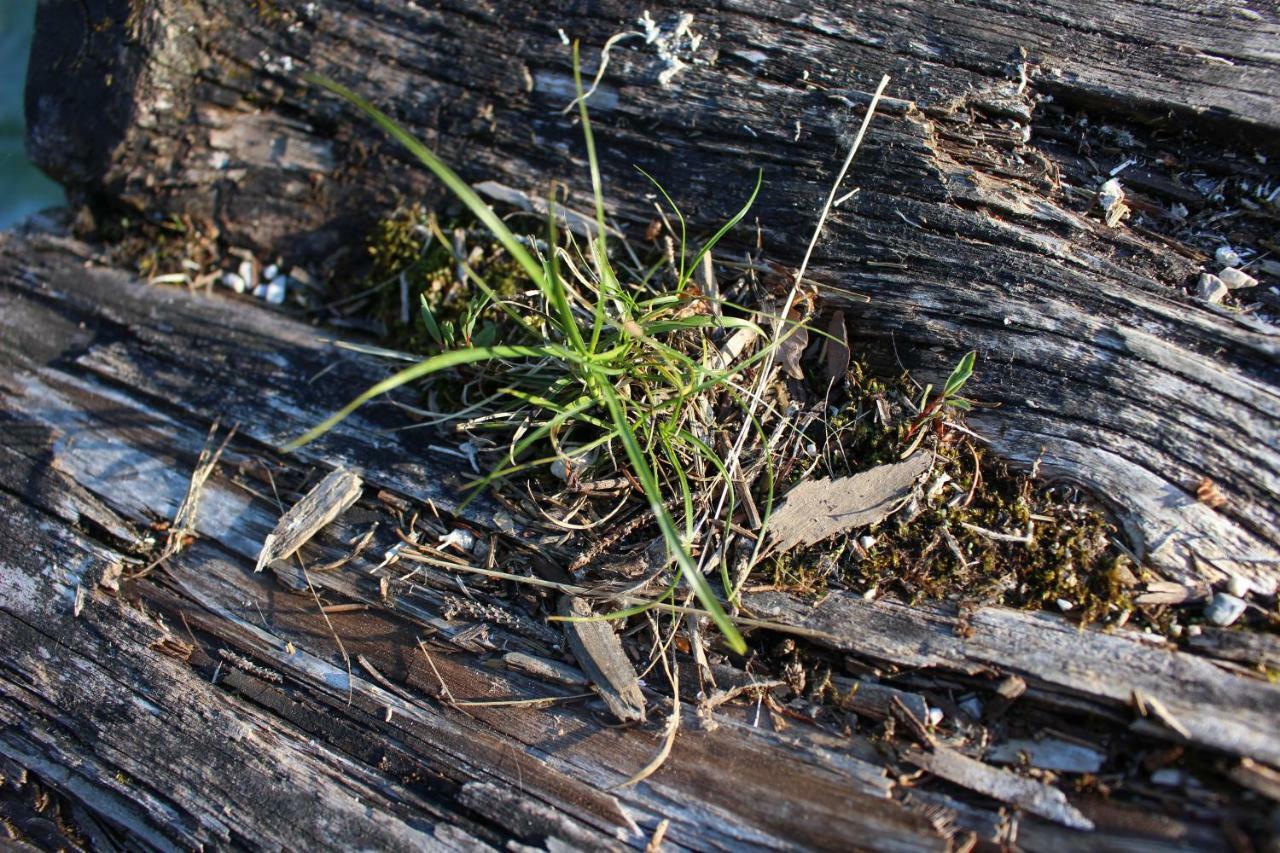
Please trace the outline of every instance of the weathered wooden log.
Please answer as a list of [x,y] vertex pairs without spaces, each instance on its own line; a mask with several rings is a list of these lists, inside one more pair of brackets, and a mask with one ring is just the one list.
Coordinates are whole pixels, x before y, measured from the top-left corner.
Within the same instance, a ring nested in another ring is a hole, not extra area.
[[[833,172],[882,72],[894,80],[845,190],[859,190],[839,207],[819,244],[812,277],[834,301],[864,293],[847,308],[856,347],[934,377],[970,347],[981,353],[975,396],[995,406],[974,423],[1006,456],[1090,486],[1117,508],[1136,552],[1168,578],[1220,582],[1235,573],[1270,593],[1280,577],[1280,336],[1263,320],[1188,296],[1207,255],[1167,237],[1173,204],[1203,209],[1211,200],[1180,174],[1241,174],[1266,187],[1276,173],[1250,156],[1255,145],[1274,153],[1280,114],[1273,94],[1280,89],[1280,15],[1244,2],[952,3],[948,0],[909,0],[889,6],[754,0],[721,3],[686,20],[677,6],[650,6],[644,23],[630,4],[353,3],[47,0],[41,4],[28,98],[32,155],[102,218],[126,209],[208,216],[231,244],[302,262],[352,241],[373,212],[387,210],[402,194],[439,203],[442,190],[345,106],[299,84],[303,67],[331,76],[390,111],[469,177],[542,197],[554,179],[569,185],[584,208],[586,173],[577,127],[563,114],[572,94],[571,63],[561,33],[583,39],[589,68],[610,35],[626,31],[590,104],[598,125],[612,212],[634,238],[653,215],[648,187],[630,168],[639,165],[666,184],[698,225],[713,224],[741,203],[758,167],[766,182],[752,217],[769,258],[786,264],[801,256]],[[1109,228],[1091,200],[1103,178],[1132,155],[1135,216]],[[1064,134],[1064,107],[1106,126],[1111,143],[1082,157],[1079,122]],[[1274,230],[1274,194],[1244,213]],[[1211,508],[1195,498],[1207,477],[1226,501]]]
[[[1127,781],[1111,799],[1087,777],[1009,776],[966,760],[923,762],[954,784],[916,782],[913,757],[888,743],[778,715],[748,674],[718,661],[719,699],[681,681],[686,725],[663,769],[639,785],[615,789],[656,754],[672,696],[648,678],[649,724],[621,730],[600,724],[601,702],[578,694],[560,634],[516,604],[502,584],[473,583],[430,567],[385,565],[406,529],[435,536],[441,523],[492,533],[494,508],[478,502],[459,518],[449,459],[427,456],[392,407],[369,407],[294,458],[273,451],[379,376],[378,366],[316,340],[312,329],[242,304],[136,285],[73,240],[5,238],[0,244],[0,630],[9,652],[0,679],[0,752],[7,781],[28,774],[70,801],[80,833],[105,848],[127,835],[152,848],[255,847],[643,846],[667,819],[667,842],[686,847],[938,848],[978,840],[1039,850],[1224,846],[1243,827],[1259,837],[1273,814],[1276,688],[1257,676],[1272,650],[1262,641],[1195,643],[1181,652],[1131,629],[1077,638],[1095,656],[1083,667],[1061,653],[1076,631],[1056,615],[905,607],[835,598],[817,608],[775,593],[755,602],[832,656],[852,713],[900,724],[928,745],[931,708],[961,720],[960,697],[986,704],[994,747],[1046,733],[1115,760]],[[681,7],[615,4],[529,4],[162,0],[43,0],[28,96],[32,155],[67,185],[87,221],[175,213],[215,220],[227,245],[304,264],[349,243],[403,195],[443,204],[443,192],[344,106],[299,84],[302,67],[330,75],[388,109],[471,179],[538,199],[558,179],[587,207],[580,132],[562,112],[573,92],[563,32],[583,39],[589,69],[612,33],[642,33],[616,43],[593,108],[613,214],[634,240],[653,214],[635,163],[661,180],[701,227],[737,208],[761,166],[766,184],[753,216],[770,261],[794,263],[881,72],[894,78],[817,253],[812,276],[851,319],[854,345],[933,377],[969,347],[983,353],[974,397],[1000,405],[974,422],[1006,455],[1088,484],[1114,504],[1150,569],[1203,586],[1237,573],[1267,593],[1280,579],[1280,371],[1266,288],[1249,290],[1264,312],[1222,309],[1187,296],[1224,209],[1181,171],[1272,186],[1275,172],[1252,153],[1275,153],[1280,15],[1242,2],[973,3],[909,0],[886,6],[732,0],[684,19]],[[253,573],[263,541],[287,506],[336,466],[360,472],[365,496],[289,562]],[[192,536],[157,566],[147,540],[167,536],[212,423],[240,428],[203,488]],[[1137,215],[1110,227],[1091,203],[1101,179],[1131,156],[1142,161],[1121,173]],[[1262,234],[1276,216],[1269,189],[1234,216]],[[1200,243],[1159,217],[1177,202],[1208,231]],[[1005,811],[982,795],[1009,789],[1031,814]],[[498,666],[500,651],[546,662],[534,670]],[[1206,476],[1227,501],[1216,507],[1195,499]],[[1065,126],[1078,109],[1106,134]]]
[[[514,605],[506,586],[404,562],[387,566],[401,529],[433,535],[455,524],[484,532],[488,510],[448,516],[457,498],[445,469],[420,462],[404,433],[386,433],[386,406],[363,409],[304,457],[279,457],[272,447],[310,423],[353,383],[372,381],[380,366],[315,338],[312,329],[243,302],[135,283],[111,269],[95,269],[90,248],[66,239],[0,237],[0,630],[7,652],[0,678],[0,751],[7,780],[37,779],[78,808],[77,831],[163,850],[206,846],[411,849],[556,842],[578,847],[642,847],[667,819],[667,842],[679,846],[941,849],[976,839],[1040,850],[1224,845],[1223,825],[1256,827],[1265,810],[1248,782],[1223,783],[1279,756],[1274,720],[1280,689],[1240,665],[1262,662],[1234,648],[1217,663],[1131,629],[1080,633],[1059,616],[987,608],[968,614],[835,597],[816,608],[783,594],[756,595],[750,605],[801,637],[845,655],[847,676],[833,677],[848,710],[873,721],[888,717],[894,700],[918,721],[940,708],[962,720],[958,696],[1001,714],[992,745],[1046,731],[1121,763],[1187,754],[1216,789],[1210,806],[1193,784],[1144,799],[1140,781],[1108,798],[956,759],[945,766],[982,769],[974,779],[952,771],[960,787],[917,786],[910,773],[920,758],[860,734],[762,712],[753,676],[718,662],[719,697],[682,684],[686,723],[664,768],[638,786],[617,788],[656,754],[663,722],[620,728],[602,723],[605,703],[584,696],[559,634]],[[261,547],[288,507],[336,465],[360,469],[364,498],[299,550],[295,571],[254,572]],[[239,427],[201,487],[186,542],[152,566],[165,525],[185,502],[212,423]],[[964,792],[969,783],[979,795],[1009,788],[1029,812],[1015,815]],[[649,706],[660,710],[669,695],[650,677]],[[544,665],[498,665],[513,653]],[[768,649],[768,633],[755,633],[752,647]],[[1026,694],[1000,687],[1022,678]]]

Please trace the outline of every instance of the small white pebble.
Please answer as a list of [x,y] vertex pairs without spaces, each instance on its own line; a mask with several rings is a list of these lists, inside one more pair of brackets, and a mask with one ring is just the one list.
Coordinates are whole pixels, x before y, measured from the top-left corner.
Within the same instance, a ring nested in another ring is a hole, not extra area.
[[1200,276],[1195,289],[1195,296],[1200,299],[1213,304],[1219,304],[1229,291],[1225,283],[1217,276],[1203,272]]
[[236,293],[241,294],[246,291],[246,284],[245,279],[235,272],[225,272],[220,279],[221,284],[231,289]]
[[865,550],[869,550],[874,547],[877,541],[876,537],[868,534],[866,534],[859,538],[859,545]]
[[935,727],[941,724],[944,718],[944,713],[940,708],[930,707],[928,710],[928,721],[929,725]]
[[1229,579],[1227,585],[1227,590],[1230,594],[1239,598],[1244,598],[1250,593],[1252,586],[1249,580],[1240,575],[1232,574]]
[[267,285],[260,284],[253,288],[252,295],[261,299],[266,297],[267,291]]
[[1187,636],[1192,637],[1200,636],[1203,630],[1201,625],[1190,625],[1186,627],[1186,632]]
[[1184,631],[1183,626],[1177,623],[1173,623],[1168,630],[1168,635],[1172,638],[1176,639],[1181,637]]
[[474,536],[470,531],[460,528],[455,528],[445,535],[438,537],[438,548],[443,549],[455,546],[465,552],[470,552],[474,546],[476,541]]
[[251,260],[244,260],[239,264],[238,271],[239,276],[244,280],[249,287],[256,288],[260,282],[256,273],[256,266]]
[[1065,599],[1060,598],[1056,600],[1056,604],[1059,609],[1064,612],[1072,610],[1074,606],[1072,602]]
[[277,276],[271,280],[265,289],[264,297],[267,302],[274,305],[280,305],[284,303],[286,296],[288,279],[284,276]]
[[1231,289],[1240,289],[1254,287],[1258,283],[1256,279],[1243,271],[1232,267],[1226,267],[1218,274],[1218,278],[1222,281],[1225,286]]
[[1248,607],[1243,600],[1231,594],[1219,592],[1215,594],[1210,602],[1204,609],[1204,617],[1216,625],[1224,627],[1234,624]]
[[1214,255],[1216,263],[1223,267],[1238,267],[1241,261],[1239,254],[1229,246],[1221,246],[1216,250]]
[[279,275],[280,271],[277,265],[271,264],[264,268],[262,275],[264,279],[269,281],[275,278]]
[[864,592],[862,596],[865,601],[873,601],[878,593],[878,586],[873,585]]

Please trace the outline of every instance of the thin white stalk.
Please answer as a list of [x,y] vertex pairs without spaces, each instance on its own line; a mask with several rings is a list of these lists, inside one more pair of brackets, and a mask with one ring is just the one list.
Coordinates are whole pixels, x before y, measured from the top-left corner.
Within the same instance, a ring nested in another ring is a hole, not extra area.
[[[884,74],[879,83],[857,134],[830,190],[791,289],[778,316],[782,322],[776,322],[768,353],[762,361],[755,391],[750,397],[750,405],[726,465],[731,480],[740,473],[740,457],[750,431],[752,420],[772,373],[779,342],[788,316],[798,294],[811,257],[833,207],[835,199],[861,144],[890,78]],[[722,490],[714,514],[704,514],[697,527],[699,530],[709,517],[719,517],[732,484],[730,481]],[[759,535],[764,537],[765,531],[761,530]]]

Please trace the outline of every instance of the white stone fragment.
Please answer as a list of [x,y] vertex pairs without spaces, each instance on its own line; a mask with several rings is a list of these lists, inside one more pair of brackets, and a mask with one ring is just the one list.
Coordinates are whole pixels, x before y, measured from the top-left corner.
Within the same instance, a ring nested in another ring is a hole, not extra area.
[[1074,606],[1072,602],[1065,599],[1060,598],[1056,600],[1056,604],[1059,609],[1064,612],[1072,610]]
[[1219,304],[1229,291],[1225,283],[1217,276],[1207,273],[1200,274],[1195,290],[1195,296],[1200,299],[1213,304]]
[[1125,192],[1119,180],[1115,178],[1111,178],[1103,184],[1098,193],[1098,200],[1103,209],[1106,223],[1110,227],[1117,227],[1122,219],[1126,217],[1130,211],[1129,207],[1125,204]]
[[274,305],[280,305],[284,303],[286,297],[288,280],[286,276],[278,275],[267,284],[265,290],[264,297],[267,302]]
[[1226,267],[1218,274],[1218,278],[1223,282],[1225,286],[1231,289],[1238,289],[1254,287],[1258,283],[1256,279],[1248,274],[1239,269],[1232,267]]
[[1212,600],[1204,609],[1204,617],[1215,625],[1225,627],[1235,623],[1248,607],[1242,599],[1228,593],[1219,592],[1215,594]]
[[263,284],[260,284],[253,288],[252,293],[254,297],[261,299],[265,298],[267,293],[267,286]]
[[1237,267],[1241,263],[1241,259],[1238,253],[1230,246],[1221,246],[1215,252],[1215,260],[1218,265],[1224,267]]
[[476,541],[474,536],[470,531],[460,528],[455,528],[445,535],[438,537],[438,546],[441,550],[454,546],[465,552],[469,552],[474,548]]
[[231,289],[236,293],[241,294],[245,292],[247,288],[245,279],[237,273],[233,272],[226,272],[221,276],[220,281],[221,284]]
[[928,710],[928,721],[929,725],[935,727],[941,724],[944,718],[944,713],[941,708],[931,707]]
[[1243,598],[1248,595],[1252,588],[1249,580],[1238,574],[1234,574],[1230,576],[1227,585],[1227,592],[1230,594],[1239,598]]
[[247,287],[256,290],[259,284],[256,267],[253,261],[245,260],[239,264],[238,271],[239,276],[246,282]]
[[859,545],[865,550],[869,550],[874,547],[877,541],[876,537],[872,535],[866,534],[859,538]]
[[263,279],[269,281],[277,277],[280,273],[278,266],[274,264],[271,264],[264,268],[262,275]]

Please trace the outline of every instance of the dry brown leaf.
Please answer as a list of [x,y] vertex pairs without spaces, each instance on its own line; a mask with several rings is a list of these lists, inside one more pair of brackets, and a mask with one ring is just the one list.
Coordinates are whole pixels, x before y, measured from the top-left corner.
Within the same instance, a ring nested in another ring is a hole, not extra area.
[[802,326],[792,331],[780,344],[778,350],[778,359],[784,372],[793,379],[803,380],[804,374],[800,364],[800,359],[809,342],[809,334],[807,329]]
[[916,481],[928,471],[931,465],[931,456],[926,453],[918,453],[901,462],[882,465],[849,477],[835,479],[823,478],[802,483],[789,492],[781,508],[773,515],[769,525],[775,545],[784,551],[800,545],[812,545],[834,535],[881,521],[891,513],[897,504],[909,495]]
[[845,375],[849,368],[851,357],[850,349],[848,343],[848,332],[843,311],[836,310],[829,321],[827,332],[830,336],[826,341],[826,363],[825,367],[826,377],[829,381],[840,381]]

